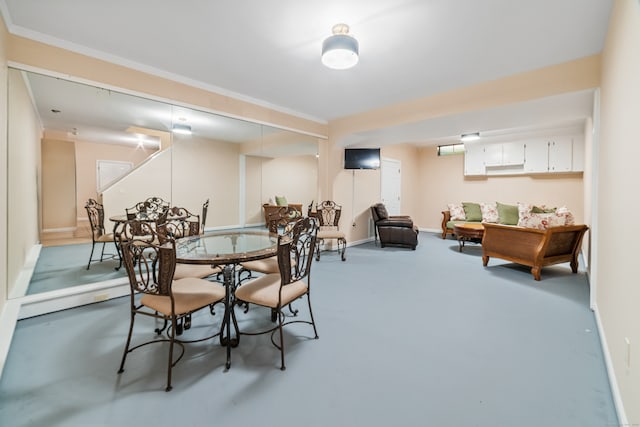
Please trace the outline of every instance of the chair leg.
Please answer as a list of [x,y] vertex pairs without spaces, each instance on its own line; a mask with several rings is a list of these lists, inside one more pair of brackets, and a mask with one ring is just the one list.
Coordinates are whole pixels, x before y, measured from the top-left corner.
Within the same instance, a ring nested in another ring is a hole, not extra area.
[[341,260],[344,261],[346,260],[346,254],[345,256],[346,248],[346,239],[340,238],[342,239],[338,239],[338,249],[340,253],[340,246],[342,243]]
[[101,252],[101,255],[100,262],[103,262],[104,252],[106,243],[104,241],[103,244]]
[[177,324],[175,316],[172,316],[171,323],[172,321],[172,326],[170,336],[169,354],[168,363],[167,386],[165,390],[167,392],[171,391],[172,387],[171,382],[172,375],[173,359],[173,350],[175,338]]
[[312,310],[311,306],[310,295],[311,294],[307,294],[307,298],[308,302],[309,312],[311,320],[311,323],[313,327],[314,331],[314,338],[317,339],[319,338]]
[[325,244],[323,239],[319,239],[317,240],[316,251],[316,261],[320,261],[320,257],[321,245]]
[[284,315],[281,311],[280,308],[277,313],[278,314],[279,324],[280,347],[281,355],[281,368],[279,368],[283,371],[286,370],[284,353],[285,351],[284,346],[283,331],[283,327]]
[[135,312],[131,311],[130,324],[130,326],[126,343],[122,358],[120,367],[118,371],[119,374],[123,372],[124,370],[125,361],[128,353],[129,353],[129,349],[131,340],[135,317]]
[[95,244],[95,242],[93,242],[88,264],[87,266],[87,270],[91,269],[90,268],[91,263],[93,255]]

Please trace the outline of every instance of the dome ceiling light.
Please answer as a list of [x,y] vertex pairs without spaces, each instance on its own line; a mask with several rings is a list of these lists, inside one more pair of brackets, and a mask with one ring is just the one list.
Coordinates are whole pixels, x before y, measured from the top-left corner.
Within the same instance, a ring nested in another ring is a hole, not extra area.
[[339,70],[349,69],[357,64],[359,60],[359,45],[357,40],[349,34],[349,26],[345,24],[335,24],[332,29],[333,35],[324,40],[322,47],[322,63],[329,68]]

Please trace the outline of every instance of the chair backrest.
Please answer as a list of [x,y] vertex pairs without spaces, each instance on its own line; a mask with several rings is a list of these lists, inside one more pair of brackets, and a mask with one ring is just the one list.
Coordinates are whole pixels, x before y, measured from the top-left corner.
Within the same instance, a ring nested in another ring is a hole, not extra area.
[[169,208],[169,203],[158,197],[150,197],[144,201],[136,203],[132,208],[126,208],[126,212],[129,219],[151,218],[155,219],[162,216]]
[[163,221],[157,222],[157,229],[161,242],[168,238],[173,239],[188,236],[198,235],[200,232],[200,219],[199,215],[190,213],[186,208],[178,207],[172,207],[166,211],[166,216]]
[[89,199],[85,206],[90,224],[92,233],[92,237],[95,238],[105,234],[104,225],[104,212],[103,205],[99,203],[94,199]]
[[202,208],[201,219],[201,223],[200,232],[204,234],[206,220],[209,204],[209,199],[207,199],[203,204]]
[[[123,262],[127,272],[132,294],[140,292],[154,295],[171,296],[171,287],[176,265],[175,245],[173,240],[168,240],[160,244],[155,230],[147,223],[134,220],[124,223],[120,239],[122,251]],[[145,232],[142,236],[138,235],[139,230]]]
[[300,212],[291,206],[283,206],[277,209],[271,211],[267,215],[267,226],[270,233],[278,234],[278,230],[282,227],[286,227],[288,223],[294,222],[300,218]]
[[312,261],[314,256],[318,227],[318,223],[316,219],[312,217],[300,218],[289,226],[286,233],[279,236],[277,253],[279,269],[281,278],[281,286],[285,286],[289,284],[303,279],[309,275]]
[[382,203],[377,203],[372,206],[371,207],[372,216],[374,223],[375,223],[383,219],[387,219],[388,218],[388,214],[385,205]]
[[334,227],[338,227],[341,213],[341,205],[336,204],[334,201],[327,200],[329,201],[324,201],[316,206],[316,212],[315,216],[319,222],[319,226],[324,227],[330,226]]

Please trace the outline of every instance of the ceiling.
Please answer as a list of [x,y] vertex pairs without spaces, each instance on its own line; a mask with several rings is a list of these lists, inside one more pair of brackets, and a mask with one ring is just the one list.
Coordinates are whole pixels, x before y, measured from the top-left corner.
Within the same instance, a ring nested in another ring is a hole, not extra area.
[[[533,2],[506,0],[264,0],[175,1],[161,0],[112,1],[106,2],[74,0],[0,0],[0,9],[11,33],[40,41],[315,120],[326,121],[503,77],[599,53],[603,48],[612,0],[540,0]],[[592,93],[579,93],[515,105],[508,108],[438,119],[351,136],[345,145],[445,141],[461,133],[461,129],[482,129],[489,134],[557,126],[576,126],[592,113]],[[360,61],[353,69],[340,71],[326,69],[320,62],[321,43],[331,32],[331,27],[338,22],[347,23],[360,44]]]

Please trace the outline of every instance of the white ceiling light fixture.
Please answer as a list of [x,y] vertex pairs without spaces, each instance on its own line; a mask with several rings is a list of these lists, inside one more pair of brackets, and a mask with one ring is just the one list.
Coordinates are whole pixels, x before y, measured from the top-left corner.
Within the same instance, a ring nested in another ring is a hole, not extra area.
[[473,141],[480,139],[480,135],[479,132],[474,132],[476,133],[462,134],[460,140],[460,141],[464,142],[468,142]]
[[173,125],[172,130],[173,133],[185,135],[191,135],[192,133],[191,126],[186,124],[177,123]]
[[349,26],[343,23],[334,25],[332,29],[333,35],[324,40],[322,47],[322,63],[329,68],[339,70],[349,69],[357,64],[359,60],[359,44],[357,40],[349,34]]

